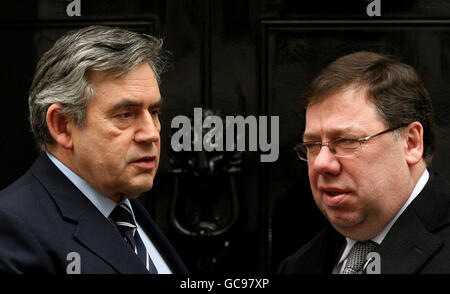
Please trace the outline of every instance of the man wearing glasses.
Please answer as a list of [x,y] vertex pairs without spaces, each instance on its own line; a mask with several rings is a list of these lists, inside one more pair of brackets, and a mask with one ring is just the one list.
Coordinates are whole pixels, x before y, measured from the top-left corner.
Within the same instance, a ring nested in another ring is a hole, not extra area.
[[279,268],[278,273],[325,273],[346,274],[369,273],[450,273],[450,191],[448,183],[427,168],[431,161],[435,147],[431,100],[421,80],[413,68],[390,57],[368,52],[357,52],[340,58],[330,64],[312,81],[305,94],[306,123],[301,143],[295,147],[299,158],[307,163],[310,183],[314,199],[318,207],[331,224],[298,251],[283,261]]

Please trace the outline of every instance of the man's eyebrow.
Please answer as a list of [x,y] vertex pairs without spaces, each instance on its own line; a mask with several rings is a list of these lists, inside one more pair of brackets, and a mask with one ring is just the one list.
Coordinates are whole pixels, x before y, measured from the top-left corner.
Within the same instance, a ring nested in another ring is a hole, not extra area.
[[[349,127],[337,128],[331,129],[326,132],[327,136],[331,138],[334,137],[341,135],[354,134],[356,133],[357,135],[362,134],[360,131],[352,126],[347,126]],[[303,141],[304,140],[315,140],[319,139],[320,141],[320,135],[312,133],[306,133],[304,132],[302,136]]]
[[150,108],[161,108],[163,105],[163,100],[161,97],[159,100],[151,105],[150,104]]
[[[124,99],[112,106],[110,112],[114,112],[119,110],[121,109],[125,109],[131,107],[142,107],[143,105],[143,103],[142,102],[138,102],[128,99]],[[162,105],[162,99],[159,99],[159,100],[149,106],[149,108],[160,108]]]
[[301,135],[303,141],[307,140],[311,140],[318,139],[320,136],[309,133],[303,133],[302,136]]

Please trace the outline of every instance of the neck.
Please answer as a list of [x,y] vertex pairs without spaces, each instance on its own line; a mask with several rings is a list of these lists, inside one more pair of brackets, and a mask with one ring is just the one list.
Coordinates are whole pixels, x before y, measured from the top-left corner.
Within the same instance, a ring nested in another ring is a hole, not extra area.
[[415,165],[410,167],[411,181],[411,190],[410,188],[411,193],[425,170],[427,167],[425,161],[422,159],[420,162]]
[[102,191],[101,187],[96,186],[95,184],[88,181],[76,167],[76,166],[73,162],[73,158],[70,150],[61,148],[60,146],[47,146],[47,151],[51,154],[68,168],[84,180],[93,188],[104,195],[108,196],[110,198],[115,202],[118,203],[124,199],[128,198],[126,194],[120,193],[113,194]]

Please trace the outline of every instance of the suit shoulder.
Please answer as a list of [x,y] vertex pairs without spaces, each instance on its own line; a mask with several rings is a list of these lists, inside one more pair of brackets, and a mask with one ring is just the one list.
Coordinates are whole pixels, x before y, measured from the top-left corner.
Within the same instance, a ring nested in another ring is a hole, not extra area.
[[42,185],[32,174],[29,170],[24,175],[8,186],[4,189],[0,191],[0,207],[10,210],[20,215],[19,211],[27,210],[27,208],[32,208],[33,204],[37,201],[40,195],[47,194],[46,189]]
[[432,173],[428,182],[420,193],[412,203],[412,207],[416,214],[425,226],[430,232],[436,232],[450,225],[450,185],[446,180],[435,173]]
[[22,193],[27,190],[31,184],[32,185],[39,183],[31,173],[29,169],[28,171],[8,186],[1,190],[0,191],[0,201],[4,201],[4,199],[9,197],[18,195],[18,198],[19,196],[24,194]]

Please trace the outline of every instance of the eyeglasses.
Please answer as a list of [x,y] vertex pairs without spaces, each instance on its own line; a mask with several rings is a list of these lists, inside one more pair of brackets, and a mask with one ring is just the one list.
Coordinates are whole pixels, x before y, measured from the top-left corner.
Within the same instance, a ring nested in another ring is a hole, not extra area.
[[357,153],[361,149],[362,144],[373,138],[386,133],[396,130],[405,126],[407,124],[403,124],[403,125],[385,130],[381,132],[362,138],[358,139],[346,138],[341,138],[328,142],[305,142],[297,144],[294,148],[299,158],[304,161],[307,161],[312,159],[319,154],[322,146],[327,146],[333,154],[337,157],[350,157]]

